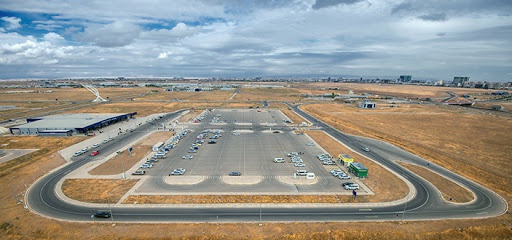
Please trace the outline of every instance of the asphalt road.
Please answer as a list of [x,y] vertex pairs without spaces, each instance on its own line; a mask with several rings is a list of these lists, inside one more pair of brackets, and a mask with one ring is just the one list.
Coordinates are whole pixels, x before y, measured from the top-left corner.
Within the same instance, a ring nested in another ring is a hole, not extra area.
[[[139,222],[253,222],[264,221],[268,222],[327,221],[399,221],[403,216],[403,220],[420,220],[470,218],[482,218],[502,215],[508,208],[506,201],[496,194],[486,188],[438,166],[430,164],[431,169],[440,174],[460,183],[475,193],[476,200],[468,204],[451,204],[442,200],[437,190],[430,184],[392,161],[388,160],[391,155],[397,159],[404,159],[426,165],[426,161],[391,145],[380,141],[343,134],[327,125],[304,113],[299,108],[294,107],[295,111],[310,121],[324,128],[326,132],[330,134],[357,152],[363,146],[369,147],[372,151],[368,153],[362,153],[407,179],[416,189],[416,195],[410,198],[407,202],[393,205],[385,204],[381,206],[366,207],[338,204],[316,207],[300,205],[273,206],[253,204],[251,207],[230,205],[222,206],[207,206],[193,207],[152,205],[151,207],[110,205],[86,206],[75,205],[64,201],[56,195],[55,188],[58,181],[68,173],[85,164],[87,157],[80,158],[46,175],[33,184],[28,190],[25,196],[25,203],[30,210],[38,214],[51,218],[70,221]],[[114,217],[110,219],[92,219],[91,215],[99,209],[104,209],[110,208]],[[129,142],[139,137],[139,133],[135,132],[119,137],[115,141]],[[146,128],[152,128],[151,124],[146,124],[138,128],[142,131]],[[167,116],[161,121],[175,117],[179,112]]]

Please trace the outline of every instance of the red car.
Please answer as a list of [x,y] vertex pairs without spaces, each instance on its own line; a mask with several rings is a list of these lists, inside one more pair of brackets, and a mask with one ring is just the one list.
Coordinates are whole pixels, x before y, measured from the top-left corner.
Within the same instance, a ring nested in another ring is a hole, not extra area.
[[91,152],[90,156],[95,156],[99,154],[99,151],[95,151]]

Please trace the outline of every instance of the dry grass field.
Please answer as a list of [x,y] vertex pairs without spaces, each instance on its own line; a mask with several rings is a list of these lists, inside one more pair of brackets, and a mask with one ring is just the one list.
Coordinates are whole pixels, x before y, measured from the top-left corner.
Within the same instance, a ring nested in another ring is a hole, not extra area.
[[82,202],[97,203],[108,204],[117,203],[126,193],[129,190],[139,181],[135,180],[105,179],[66,179],[62,186],[63,193],[68,197]]
[[389,95],[401,97],[414,98],[437,98],[442,99],[450,96],[445,92],[452,92],[458,95],[465,94],[488,93],[494,90],[461,88],[443,87],[425,86],[386,84],[369,84],[347,83],[299,83],[292,86],[302,89],[316,90],[323,89],[328,92],[338,92],[335,90],[326,90],[329,88],[339,88],[339,93],[346,94],[349,90],[353,90],[355,94],[368,93],[385,96]]
[[427,168],[402,162],[398,163],[405,167],[413,172],[419,176],[425,179],[434,185],[440,191],[442,195],[445,200],[457,203],[466,203],[474,200],[474,195],[468,190],[451,181],[447,180],[439,175],[427,169]]
[[298,101],[302,98],[301,96],[301,92],[295,89],[291,88],[242,88],[240,92],[235,96],[234,100],[245,101],[266,101],[264,100],[273,101]]
[[326,105],[309,105],[302,107],[330,124],[347,132],[370,136],[390,142],[419,155],[448,169],[454,170],[497,191],[510,199],[512,191],[512,187],[510,175],[512,174],[512,162],[510,158],[512,151],[512,135],[503,130],[512,128],[512,118],[503,116],[490,115],[486,112],[458,107],[427,105],[402,105],[398,108],[386,109],[365,110],[357,108],[352,105],[338,104],[328,104]]
[[[40,148],[40,150],[15,160],[0,165],[0,199],[0,239],[169,239],[359,239],[512,239],[512,219],[509,213],[499,217],[489,219],[429,221],[408,222],[401,224],[394,222],[327,223],[264,223],[261,227],[256,223],[240,224],[236,223],[168,224],[129,224],[119,223],[114,227],[109,224],[75,223],[56,221],[32,213],[16,202],[14,196],[21,197],[20,193],[36,179],[45,173],[65,163],[55,152],[85,138],[0,137],[0,143],[8,145],[1,148]],[[457,171],[470,178],[480,182],[501,194],[510,202],[510,152],[510,134],[505,130],[510,129],[511,120],[502,116],[484,115],[476,111],[453,107],[413,106],[408,107],[401,105],[397,110],[388,109],[372,111],[362,111],[352,106],[337,104],[322,104],[307,110],[325,116],[324,120],[343,131],[385,139],[445,166],[451,169],[457,167]],[[124,112],[137,111],[143,116],[160,112],[167,112],[187,107],[192,107],[198,109],[206,107],[237,107],[246,108],[254,103],[245,104],[246,100],[240,99],[241,103],[166,103],[160,108],[161,103],[146,102],[141,98],[136,101],[101,104],[82,111],[99,112]],[[468,89],[453,89],[442,88],[430,90],[422,87],[407,86],[410,90],[394,85],[385,89],[367,84],[346,84],[347,88],[359,92],[379,91],[375,93],[414,97],[421,96],[442,98],[447,96],[444,92],[449,91],[465,93]],[[307,91],[331,92],[323,89],[328,85],[316,84],[310,85],[292,84],[300,92],[299,86]],[[381,111],[398,111],[389,113]],[[341,88],[342,84],[334,84]]]
[[193,92],[163,91],[163,89],[159,89],[159,92],[157,93],[148,94],[144,96],[139,98],[135,98],[134,100],[139,101],[168,101],[175,100],[197,102],[220,101],[227,101],[233,93],[235,91],[233,90],[228,91],[226,90],[204,91],[200,92]]

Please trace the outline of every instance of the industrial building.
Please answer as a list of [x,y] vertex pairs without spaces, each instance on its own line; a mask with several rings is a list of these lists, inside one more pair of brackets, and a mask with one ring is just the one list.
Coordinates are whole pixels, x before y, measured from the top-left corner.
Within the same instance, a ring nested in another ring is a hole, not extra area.
[[399,80],[398,78],[399,82],[411,82],[412,78],[412,76],[410,75],[400,75]]
[[454,77],[452,84],[456,86],[460,87],[464,86],[465,83],[469,82],[470,77]]
[[362,164],[357,162],[354,162],[349,165],[349,172],[353,173],[356,177],[362,178],[366,178],[368,173],[368,169],[363,165]]
[[28,135],[51,136],[70,136],[74,134],[85,134],[93,130],[97,130],[115,123],[128,120],[132,118],[138,113],[133,112],[132,113],[116,114],[74,114],[54,115],[27,119],[27,123],[19,126],[11,127],[10,130],[11,134],[16,135]]
[[348,167],[354,160],[352,157],[347,154],[339,154],[338,157],[338,159],[340,163],[341,164]]

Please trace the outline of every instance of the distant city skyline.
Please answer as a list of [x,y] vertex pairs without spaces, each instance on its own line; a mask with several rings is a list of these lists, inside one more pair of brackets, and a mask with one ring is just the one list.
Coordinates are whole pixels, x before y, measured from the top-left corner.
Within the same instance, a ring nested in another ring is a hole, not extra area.
[[348,77],[360,76],[398,78],[402,75],[411,75],[413,79],[425,79],[451,81],[458,76],[470,77],[471,81],[512,82],[512,2],[500,0],[455,0],[451,1],[381,0],[223,0],[123,1],[119,0],[105,1],[28,0],[22,1],[0,0],[0,79],[33,78],[60,78],[114,76],[137,77],[188,77],[192,76],[219,77],[315,76]]

